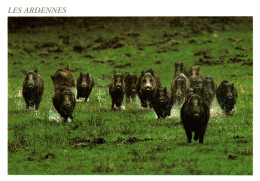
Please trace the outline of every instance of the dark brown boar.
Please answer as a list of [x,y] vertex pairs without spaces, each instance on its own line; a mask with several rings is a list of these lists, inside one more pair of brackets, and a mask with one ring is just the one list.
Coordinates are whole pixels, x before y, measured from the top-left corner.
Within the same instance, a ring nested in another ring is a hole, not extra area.
[[173,102],[170,94],[167,90],[166,87],[158,87],[153,95],[152,102],[153,108],[158,118],[158,119],[163,118],[164,118],[171,115],[171,109],[173,105]]
[[174,78],[178,75],[182,73],[186,76],[188,77],[189,75],[189,73],[185,66],[183,62],[176,62],[174,65],[175,70],[174,77]]
[[174,79],[171,84],[171,91],[173,102],[173,104],[179,104],[179,105],[183,103],[187,97],[187,92],[190,86],[190,83],[188,78],[182,73],[178,75],[174,78]]
[[209,109],[208,107],[200,96],[196,94],[192,94],[185,102],[182,107],[181,110],[181,120],[186,133],[188,143],[191,143],[192,136],[192,132],[195,132],[194,139],[196,142],[199,138],[199,143],[203,144],[204,137],[209,119]]
[[232,115],[232,110],[234,110],[234,106],[235,106],[238,95],[237,96],[237,91],[233,83],[229,83],[229,81],[227,80],[223,80],[219,86],[216,91],[216,97],[219,104],[222,110],[224,115]]
[[81,98],[79,97],[85,98],[85,102],[86,102],[91,92],[94,85],[94,80],[90,73],[84,73],[80,72],[80,74],[77,80],[77,99]]
[[196,65],[192,66],[191,65],[189,72],[189,76],[202,76],[201,72],[200,71],[200,66]]
[[134,101],[135,101],[136,96],[137,92],[136,90],[137,78],[136,74],[134,74],[130,72],[126,72],[125,75],[125,89],[126,99],[126,103],[129,104],[130,102],[130,96],[133,102]]
[[35,107],[35,110],[38,110],[42,97],[44,90],[44,81],[40,75],[39,75],[37,70],[31,70],[33,71],[28,71],[26,74],[26,76],[23,82],[22,94],[26,104],[26,108],[29,109],[29,107]]
[[214,80],[211,76],[206,76],[204,79],[204,84],[203,82],[205,94],[205,102],[208,104],[209,108],[212,103],[214,99],[216,92],[216,88],[217,90],[216,84]]
[[113,80],[110,86],[109,87],[109,93],[112,100],[112,107],[113,111],[115,106],[119,108],[120,110],[123,100],[123,98],[125,94],[125,89],[124,74],[122,73],[115,73],[114,76]]
[[55,93],[55,94],[52,98],[53,104],[56,110],[61,116],[62,117],[64,122],[68,122],[67,121],[68,118],[73,119],[73,118],[72,114],[75,107],[76,101],[74,95],[70,89],[69,87],[61,86],[63,87],[59,87],[59,88]]
[[189,77],[190,85],[191,88],[195,89],[197,87],[201,87],[199,88],[203,87],[204,78],[201,76],[195,75],[193,75]]
[[143,70],[142,72],[138,79],[137,84],[137,93],[139,98],[141,102],[141,106],[143,107],[147,107],[149,103],[149,107],[152,108],[151,100],[153,96],[154,91],[159,87],[161,86],[161,83],[158,75],[151,69],[150,69],[145,72]]
[[64,86],[68,87],[72,88],[70,87],[75,87],[75,80],[73,75],[69,70],[68,68],[63,69],[65,70],[61,69],[58,69],[51,77],[52,80],[54,85],[54,92],[56,92],[60,87]]

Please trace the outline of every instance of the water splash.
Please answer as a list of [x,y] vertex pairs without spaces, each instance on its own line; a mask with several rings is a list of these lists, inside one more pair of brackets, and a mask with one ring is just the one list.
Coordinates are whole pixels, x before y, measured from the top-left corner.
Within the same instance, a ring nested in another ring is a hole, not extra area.
[[215,117],[219,117],[223,115],[222,112],[221,108],[220,107],[217,103],[216,100],[214,100],[211,106],[210,111],[210,117],[215,118]]
[[48,117],[50,121],[56,121],[57,123],[61,123],[62,122],[62,118],[61,117],[56,111],[51,110],[50,109],[48,114],[50,115]]

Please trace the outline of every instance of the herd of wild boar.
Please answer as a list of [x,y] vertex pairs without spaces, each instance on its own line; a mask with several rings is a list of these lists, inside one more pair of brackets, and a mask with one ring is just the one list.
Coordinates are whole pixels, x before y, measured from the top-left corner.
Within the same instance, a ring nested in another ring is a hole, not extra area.
[[[181,61],[174,64],[175,71],[171,86],[171,91],[162,86],[158,74],[151,69],[142,72],[138,78],[135,74],[129,72],[123,73],[115,73],[111,84],[109,87],[109,92],[112,102],[112,111],[117,107],[120,111],[124,96],[126,97],[126,103],[129,104],[131,99],[134,102],[137,94],[140,100],[142,108],[151,107],[159,118],[164,118],[171,115],[171,110],[173,105],[182,105],[180,113],[182,123],[186,133],[188,144],[192,139],[192,132],[195,132],[194,140],[199,140],[199,143],[203,143],[204,134],[205,134],[210,115],[210,108],[215,96],[215,95],[224,115],[231,115],[237,100],[237,92],[234,84],[224,79],[218,87],[213,78],[209,76],[204,77],[200,71],[200,67],[195,65],[188,70]],[[84,98],[86,103],[94,85],[94,80],[90,73],[80,73],[76,83],[73,75],[68,68],[62,69],[58,69],[51,77],[54,87],[54,95],[52,99],[54,107],[66,123],[68,118],[73,119],[72,114],[76,104],[75,94],[69,89],[76,86],[77,90],[77,99]],[[44,90],[44,81],[37,70],[27,71],[23,84],[23,96],[26,104],[26,108],[33,107],[38,110]]]

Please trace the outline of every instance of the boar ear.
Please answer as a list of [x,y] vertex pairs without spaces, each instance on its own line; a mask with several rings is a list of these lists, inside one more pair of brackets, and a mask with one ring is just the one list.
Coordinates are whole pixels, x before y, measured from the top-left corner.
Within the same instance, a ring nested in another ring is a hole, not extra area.
[[166,87],[164,87],[164,91],[166,92]]
[[89,76],[89,75],[88,71],[86,75]]
[[141,75],[144,76],[144,71],[143,72],[142,70]]
[[80,76],[82,76],[82,72],[80,72]]
[[35,68],[34,71],[37,75],[38,71],[37,68],[36,70]]

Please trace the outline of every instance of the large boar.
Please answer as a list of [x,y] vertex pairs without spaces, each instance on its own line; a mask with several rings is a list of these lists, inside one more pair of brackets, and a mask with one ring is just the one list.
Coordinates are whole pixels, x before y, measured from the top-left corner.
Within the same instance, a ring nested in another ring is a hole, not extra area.
[[225,80],[223,80],[218,88],[217,87],[216,94],[217,100],[220,106],[223,111],[223,114],[227,115],[231,115],[232,113],[233,108],[234,110],[234,106],[236,103],[237,97],[238,97],[236,88],[235,87],[233,83],[229,83],[229,81]]
[[126,72],[125,75],[125,87],[126,99],[126,103],[129,104],[130,102],[130,96],[133,102],[134,101],[135,101],[136,96],[137,92],[136,90],[137,78],[136,74],[130,73],[131,72]]
[[123,98],[125,93],[125,89],[124,74],[122,73],[115,73],[114,76],[113,80],[110,86],[109,87],[109,93],[111,97],[112,101],[112,108],[113,110],[115,106],[119,108],[119,110],[122,104],[123,100]]
[[191,143],[192,136],[192,132],[195,132],[194,139],[196,142],[199,138],[199,143],[203,144],[204,135],[206,131],[207,126],[209,119],[209,109],[208,107],[200,96],[196,94],[192,94],[185,102],[182,107],[181,110],[181,120],[185,130],[187,138],[187,143]]
[[171,115],[171,109],[173,105],[173,102],[171,97],[166,88],[167,87],[158,87],[155,92],[153,96],[152,101],[153,108],[158,118],[164,118]]
[[152,108],[151,99],[153,96],[154,91],[159,87],[161,86],[161,83],[158,75],[151,69],[150,69],[145,72],[143,70],[142,72],[138,79],[137,86],[137,91],[139,98],[141,102],[141,106],[143,107],[147,107],[149,105],[150,108]]
[[62,86],[61,88],[60,86],[58,90],[56,90],[55,94],[52,99],[53,103],[54,106],[57,111],[61,116],[62,117],[64,122],[68,122],[67,121],[68,118],[73,119],[73,118],[72,114],[75,107],[76,102],[75,99],[74,95],[70,89],[69,87]]
[[171,91],[172,95],[173,103],[174,104],[178,103],[179,105],[184,102],[187,97],[187,92],[190,86],[190,83],[187,77],[182,73],[178,75],[177,75],[172,82],[171,87]]
[[40,75],[39,75],[37,70],[32,70],[34,71],[28,71],[26,74],[26,76],[23,82],[23,85],[22,94],[26,104],[26,108],[29,109],[29,107],[34,107],[35,105],[35,110],[38,110],[42,97],[44,90],[44,81]]
[[51,77],[52,80],[54,85],[54,91],[56,92],[60,87],[64,86],[68,87],[72,88],[70,87],[75,87],[75,80],[73,75],[69,70],[68,68],[63,69],[65,70],[61,69],[58,69]]
[[209,108],[214,99],[216,92],[216,84],[213,78],[209,76],[206,76],[204,79],[204,84],[203,82],[205,94],[205,102],[208,104]]
[[184,65],[184,63],[182,62],[177,62],[174,64],[175,70],[174,77],[175,77],[180,74],[182,73],[186,76],[188,77],[189,76],[189,72],[188,71]]
[[85,102],[86,102],[91,92],[94,85],[94,80],[90,73],[84,73],[80,72],[80,75],[77,80],[77,99],[81,98],[79,97],[85,98]]

